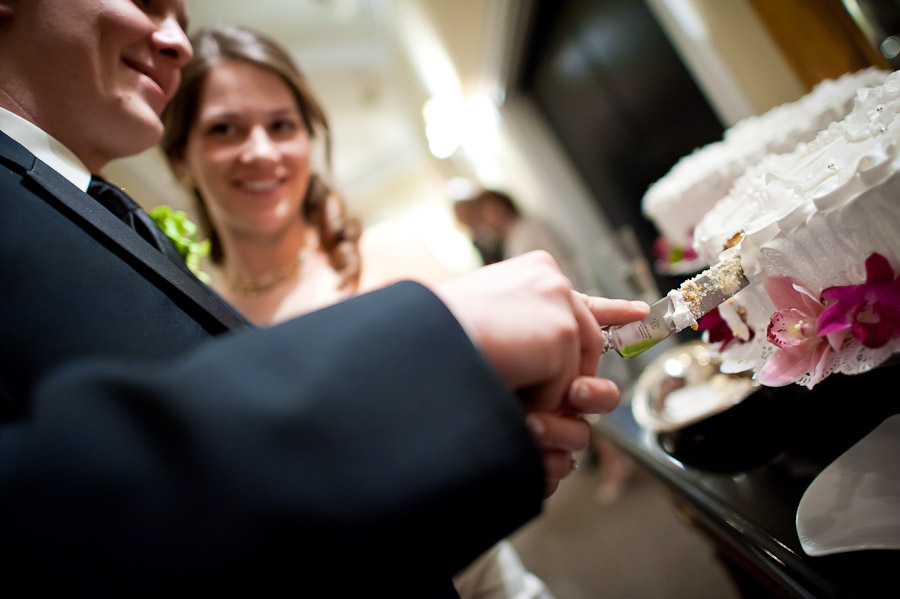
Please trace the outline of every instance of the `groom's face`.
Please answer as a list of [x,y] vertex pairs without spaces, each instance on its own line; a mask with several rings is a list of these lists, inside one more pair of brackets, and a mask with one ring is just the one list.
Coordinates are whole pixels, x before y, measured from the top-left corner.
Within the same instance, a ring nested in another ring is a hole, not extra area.
[[191,48],[185,32],[186,22],[184,0],[30,0],[8,3],[12,8],[12,25],[26,49],[16,57],[32,63],[20,71],[27,80],[15,84],[24,85],[31,94],[30,104],[24,107],[31,119],[71,149],[95,172],[110,160],[139,152],[156,144],[163,130],[159,114],[176,90],[180,79],[180,68],[191,58]]

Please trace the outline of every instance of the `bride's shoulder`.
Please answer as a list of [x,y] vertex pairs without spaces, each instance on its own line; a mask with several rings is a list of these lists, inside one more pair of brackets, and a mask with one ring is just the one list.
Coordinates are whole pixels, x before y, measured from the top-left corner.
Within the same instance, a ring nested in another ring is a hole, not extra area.
[[441,264],[422,237],[409,228],[399,223],[391,222],[379,222],[365,228],[360,236],[359,249],[361,264],[360,288],[372,289],[401,280],[409,279],[428,284],[449,278],[450,274],[449,270]]
[[381,221],[364,228],[360,236],[359,243],[360,251],[373,253],[386,252],[396,253],[405,251],[407,249],[420,249],[428,248],[422,238],[406,225],[390,221]]

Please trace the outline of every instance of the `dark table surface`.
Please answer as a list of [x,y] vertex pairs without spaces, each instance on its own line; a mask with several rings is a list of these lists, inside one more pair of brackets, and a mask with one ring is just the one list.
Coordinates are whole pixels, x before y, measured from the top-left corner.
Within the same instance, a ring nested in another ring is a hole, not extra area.
[[889,416],[900,412],[900,393],[897,389],[900,366],[895,363],[859,376],[833,375],[811,390],[796,385],[778,389],[764,388],[726,411],[677,431],[661,433],[645,430],[635,421],[627,396],[616,411],[601,418],[596,427],[671,488],[696,521],[743,562],[753,567],[779,595],[790,597],[869,597],[896,596],[900,569],[900,551],[870,550],[811,557],[803,552],[794,523],[800,499],[814,478],[827,466]]

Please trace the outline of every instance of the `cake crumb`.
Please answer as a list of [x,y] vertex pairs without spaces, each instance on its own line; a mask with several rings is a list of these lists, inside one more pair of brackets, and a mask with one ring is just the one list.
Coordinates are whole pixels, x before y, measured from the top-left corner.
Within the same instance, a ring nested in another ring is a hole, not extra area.
[[[741,281],[743,274],[739,256],[734,255],[712,266],[698,275],[683,282],[679,288],[682,297],[687,304],[690,311],[695,320],[704,316],[703,301],[707,296],[724,294],[733,295],[741,288]],[[692,328],[696,329],[696,323]]]
[[731,248],[736,246],[743,239],[744,235],[744,231],[742,230],[736,233],[730,238],[726,242],[723,247],[723,251]]

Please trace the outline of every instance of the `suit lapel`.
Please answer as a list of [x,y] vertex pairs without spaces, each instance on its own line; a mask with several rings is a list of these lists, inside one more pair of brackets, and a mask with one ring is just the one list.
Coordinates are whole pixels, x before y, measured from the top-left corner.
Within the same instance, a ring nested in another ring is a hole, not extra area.
[[151,282],[169,290],[171,296],[180,304],[187,302],[202,311],[200,320],[212,334],[251,326],[245,318],[204,284],[198,280],[183,267],[173,262],[162,253],[149,245],[134,231],[102,206],[73,185],[66,179],[6,135],[0,132],[0,156],[24,176],[27,186],[29,181],[46,192],[37,194],[49,201],[58,203],[57,208],[72,220],[82,225],[101,239],[107,239],[114,249],[122,252]]

